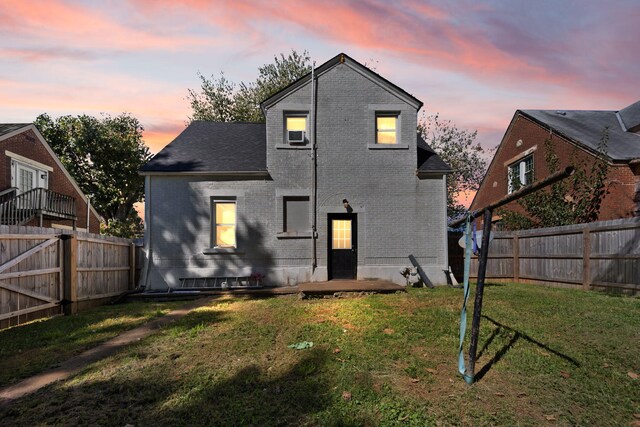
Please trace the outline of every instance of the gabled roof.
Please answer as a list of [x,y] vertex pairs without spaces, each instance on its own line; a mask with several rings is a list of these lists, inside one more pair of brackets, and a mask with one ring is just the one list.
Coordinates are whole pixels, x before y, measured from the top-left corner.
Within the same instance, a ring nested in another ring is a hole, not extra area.
[[0,136],[3,136],[10,133],[31,125],[31,123],[12,123],[10,124],[0,124]]
[[53,159],[56,164],[80,196],[84,202],[88,204],[91,210],[100,221],[104,221],[104,219],[95,209],[93,205],[89,203],[87,196],[83,192],[73,177],[72,177],[48,143],[44,137],[33,123],[11,124],[4,124],[0,123],[0,141],[7,139],[13,136],[29,130],[33,131],[39,140]]
[[[314,69],[316,77],[324,73],[339,64],[343,63],[351,67],[360,73],[414,106],[418,110],[423,106],[422,102],[404,90],[353,59],[344,53],[341,53]],[[263,112],[279,100],[295,90],[309,82],[311,79],[311,72],[310,72],[260,103]]]
[[[519,112],[545,127],[584,147],[590,151],[597,151],[598,144],[602,138],[605,127],[608,131],[607,155],[614,161],[629,161],[640,157],[640,136],[623,128],[617,111],[577,110],[558,111],[554,110],[518,110],[515,115]],[[640,105],[636,103],[620,111],[629,123],[640,122]]]
[[221,173],[262,172],[266,173],[266,127],[264,123],[217,122],[202,121],[194,121],[168,145],[151,159],[146,165],[141,168],[141,173],[158,172]]

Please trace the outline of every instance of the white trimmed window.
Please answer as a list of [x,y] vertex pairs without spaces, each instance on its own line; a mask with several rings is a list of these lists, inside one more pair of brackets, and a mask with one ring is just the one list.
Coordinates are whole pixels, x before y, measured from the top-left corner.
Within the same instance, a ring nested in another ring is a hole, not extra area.
[[307,112],[290,112],[285,114],[285,144],[305,144],[308,140],[308,125],[309,121]]
[[399,113],[376,113],[376,144],[398,144],[398,131]]
[[212,246],[215,248],[237,248],[236,234],[237,226],[237,205],[235,199],[214,199],[212,203]]
[[513,164],[509,165],[508,170],[508,193],[512,193],[522,187],[532,183],[534,179],[534,165],[533,154],[526,157]]
[[11,186],[18,188],[18,195],[36,188],[48,188],[48,182],[49,178],[48,171],[43,168],[36,165],[12,159],[11,162]]

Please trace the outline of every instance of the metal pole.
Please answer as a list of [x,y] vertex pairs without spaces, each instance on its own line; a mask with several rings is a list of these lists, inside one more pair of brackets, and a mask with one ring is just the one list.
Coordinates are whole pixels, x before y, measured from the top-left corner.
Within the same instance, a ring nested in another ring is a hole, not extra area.
[[[493,210],[511,202],[523,196],[527,195],[563,179],[573,174],[575,170],[571,165],[562,170],[555,173],[542,180],[526,186],[517,191],[510,194],[497,201],[490,204],[483,208],[471,213],[471,220],[472,220],[482,215],[485,210]],[[466,221],[466,216],[447,224],[451,227],[454,228],[462,224]]]
[[466,374],[473,379],[475,371],[475,366],[478,340],[480,323],[483,295],[484,285],[489,248],[491,226],[492,210],[488,209],[484,211],[483,224],[483,231],[478,271],[478,278],[476,288],[472,326],[469,354],[469,361]]
[[312,228],[312,265],[311,274],[313,275],[317,266],[317,183],[317,154],[316,131],[316,93],[315,70],[315,62],[312,62],[311,79],[311,96],[310,127],[312,150],[312,177],[311,188]]

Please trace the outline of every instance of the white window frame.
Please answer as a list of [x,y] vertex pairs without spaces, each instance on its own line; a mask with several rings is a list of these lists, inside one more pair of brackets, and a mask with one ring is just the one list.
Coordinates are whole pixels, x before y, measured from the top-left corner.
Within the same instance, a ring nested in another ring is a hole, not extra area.
[[[531,184],[535,178],[534,174],[535,170],[535,166],[534,162],[533,153],[524,157],[518,161],[509,165],[507,168],[508,188],[508,194],[510,194],[522,187]],[[513,176],[516,169],[520,183],[520,187],[516,188],[513,181]],[[527,169],[527,162],[529,159],[531,162],[531,167],[529,172]],[[530,172],[531,176],[530,182],[527,181],[527,173]]]
[[283,143],[286,145],[296,145],[290,143],[288,139],[288,135],[287,118],[305,118],[305,142],[299,144],[307,144],[309,140],[309,111],[284,111],[283,130]]
[[[216,197],[211,199],[211,248],[218,249],[237,249],[238,245],[238,237],[237,233],[238,229],[238,205],[235,197]],[[231,204],[235,205],[235,224],[218,223],[216,216],[216,206],[218,203]],[[216,244],[217,240],[217,226],[230,226],[234,225],[234,235],[235,245],[225,245],[221,246]]]
[[49,173],[52,168],[33,161],[23,161],[22,159],[18,160],[14,157],[11,157],[11,186],[17,188],[17,194],[21,194],[22,192],[20,188],[20,171],[23,170],[30,172],[34,174],[33,185],[31,189],[38,188],[43,188],[48,189],[49,179]]
[[[400,144],[400,112],[388,112],[378,111],[375,115],[374,125],[375,127],[375,144],[381,146],[395,146]],[[389,128],[380,130],[378,127],[378,118],[395,118],[395,130],[394,128],[395,136],[395,143],[387,144],[389,143],[380,143],[378,137],[379,131],[386,132],[390,132]]]

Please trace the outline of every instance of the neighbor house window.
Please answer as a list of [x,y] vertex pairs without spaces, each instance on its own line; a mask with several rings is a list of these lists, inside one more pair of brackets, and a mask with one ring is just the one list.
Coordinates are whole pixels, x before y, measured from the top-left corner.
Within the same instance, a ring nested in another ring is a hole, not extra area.
[[308,113],[304,112],[298,112],[294,113],[285,113],[285,143],[290,144],[304,144],[308,139]]
[[214,243],[214,247],[225,248],[236,248],[236,228],[237,224],[236,205],[236,200],[214,200],[212,208],[213,219],[212,242]]
[[508,194],[516,191],[523,186],[531,184],[534,178],[534,167],[533,154],[526,157],[508,167]]
[[398,114],[377,113],[376,116],[376,144],[398,144]]
[[309,208],[309,197],[305,196],[288,196],[283,198],[283,223],[283,231],[288,233],[307,232],[310,230]]
[[45,166],[37,166],[37,163],[31,164],[11,159],[11,186],[17,188],[19,194],[29,191],[35,188],[48,188],[48,170],[52,168]]

